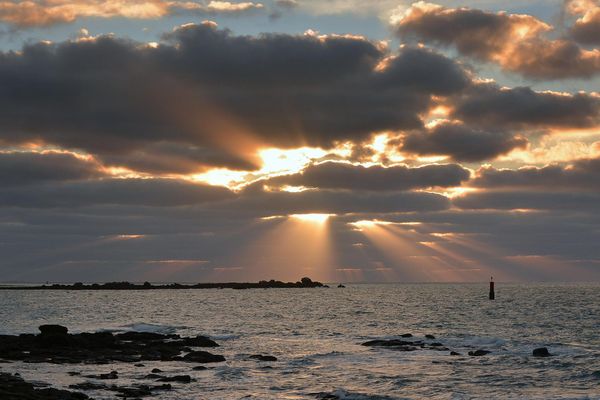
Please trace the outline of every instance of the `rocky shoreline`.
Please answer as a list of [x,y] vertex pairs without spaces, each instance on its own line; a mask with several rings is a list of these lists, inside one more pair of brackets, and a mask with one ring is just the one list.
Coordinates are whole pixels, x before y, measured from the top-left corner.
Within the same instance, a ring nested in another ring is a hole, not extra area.
[[137,290],[192,289],[257,289],[280,288],[328,288],[329,286],[317,281],[312,281],[309,277],[304,277],[300,281],[294,282],[285,282],[274,280],[268,281],[264,280],[252,283],[248,282],[206,283],[199,283],[191,285],[186,285],[177,283],[167,284],[152,284],[146,281],[142,284],[138,284],[127,282],[114,282],[86,284],[79,282],[72,284],[46,284],[35,286],[26,286],[10,285],[0,286],[0,290]]
[[[202,350],[207,348],[218,352],[219,344],[207,336],[182,337],[176,334],[164,334],[145,332],[123,332],[119,333],[103,332],[70,334],[67,327],[59,325],[41,325],[38,334],[0,335],[0,363],[14,362],[80,365],[102,365],[116,363],[130,363],[142,372],[137,378],[144,383],[119,384],[119,372],[115,370],[103,373],[85,373],[78,371],[67,372],[71,377],[82,380],[67,387],[75,391],[52,388],[47,385],[27,382],[18,374],[0,373],[0,399],[29,400],[83,400],[91,398],[85,392],[109,392],[120,398],[138,399],[174,389],[174,385],[186,385],[195,380],[191,375],[181,373],[169,375],[159,368],[150,369],[143,362],[173,362],[180,363],[191,371],[206,370],[205,364],[226,362],[225,356]],[[450,349],[430,334],[416,340],[411,334],[405,334],[393,339],[374,339],[359,344],[363,346],[401,352],[426,351],[436,351],[451,356],[461,356],[461,354]],[[247,355],[246,359],[261,362],[277,362],[277,358],[270,354]],[[545,348],[537,348],[531,353],[535,357],[548,357],[553,355]],[[486,349],[476,349],[467,353],[469,357],[480,357],[491,353]],[[336,393],[315,393],[316,399],[340,399]]]

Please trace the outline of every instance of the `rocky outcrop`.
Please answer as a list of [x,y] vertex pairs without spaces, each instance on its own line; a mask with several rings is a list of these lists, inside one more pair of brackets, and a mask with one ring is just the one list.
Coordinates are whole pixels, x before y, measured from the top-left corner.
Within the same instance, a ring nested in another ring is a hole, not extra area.
[[6,373],[0,373],[0,399],[13,400],[81,400],[90,399],[87,395],[78,392],[74,392],[52,388],[37,388],[31,383],[25,381],[19,376]]
[[537,348],[533,350],[532,355],[535,357],[550,357],[551,355],[547,348],[545,347],[540,347],[542,348]]
[[[115,361],[124,362],[138,362],[147,360],[164,361],[191,361],[199,363],[225,362],[225,357],[202,351],[193,351],[194,347],[218,347],[217,343],[205,336],[187,337],[181,337],[177,335],[164,335],[156,333],[136,332],[129,332],[114,334],[107,332],[68,334],[68,328],[57,325],[42,325],[40,329],[40,335],[24,334],[18,336],[0,335],[0,359],[6,360],[23,361],[31,363],[44,362],[61,364],[70,363],[77,363],[102,364]],[[109,376],[101,379],[114,379]]]

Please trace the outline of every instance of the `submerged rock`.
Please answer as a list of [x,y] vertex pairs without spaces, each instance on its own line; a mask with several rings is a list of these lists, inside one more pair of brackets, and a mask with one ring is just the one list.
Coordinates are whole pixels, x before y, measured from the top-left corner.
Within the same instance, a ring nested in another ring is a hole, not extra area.
[[226,359],[221,355],[216,355],[208,352],[202,351],[192,351],[184,356],[181,360],[189,362],[208,363],[222,362]]
[[257,361],[277,361],[278,359],[276,357],[268,355],[253,355],[248,358],[259,360]]
[[551,355],[546,347],[540,347],[542,348],[537,348],[533,350],[532,355],[535,357],[547,357],[551,356]]
[[430,334],[426,334],[425,337],[427,339],[435,339],[435,336]]
[[468,354],[470,356],[483,356],[488,354],[492,352],[486,350],[480,349],[479,349],[475,351],[469,351]]
[[189,375],[175,375],[177,376],[166,377],[162,377],[157,380],[159,382],[174,382],[185,383],[189,383],[193,380],[192,379]]

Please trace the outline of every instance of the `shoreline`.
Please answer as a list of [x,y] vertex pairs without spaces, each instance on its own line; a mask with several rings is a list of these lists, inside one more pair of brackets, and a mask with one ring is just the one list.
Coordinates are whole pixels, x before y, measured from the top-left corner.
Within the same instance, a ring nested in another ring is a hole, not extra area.
[[177,283],[165,284],[152,284],[148,282],[137,284],[124,281],[122,282],[113,282],[84,284],[80,282],[69,284],[49,284],[22,286],[16,285],[4,286],[0,286],[0,290],[162,290],[166,289],[171,290],[194,289],[234,289],[238,290],[247,289],[291,288],[329,288],[329,286],[317,281],[313,281],[309,278],[305,277],[296,282],[285,282],[273,280],[268,281],[262,280],[258,282],[235,282],[213,283],[181,284]]

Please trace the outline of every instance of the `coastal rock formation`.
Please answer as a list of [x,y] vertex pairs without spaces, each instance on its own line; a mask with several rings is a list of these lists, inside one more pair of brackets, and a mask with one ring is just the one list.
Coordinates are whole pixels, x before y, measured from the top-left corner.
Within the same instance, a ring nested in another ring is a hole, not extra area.
[[483,356],[488,354],[492,352],[486,350],[480,349],[479,349],[475,351],[469,351],[468,354],[470,356]]
[[[400,351],[432,350],[441,351],[449,351],[449,349],[439,342],[432,343],[428,343],[421,340],[416,340],[412,341],[399,339],[375,339],[362,343],[363,346],[374,347],[380,347],[389,348],[393,350]],[[408,334],[402,334],[402,338],[412,337]]]
[[277,361],[277,358],[273,356],[269,355],[253,355],[248,358],[253,359],[260,361]]
[[72,392],[65,390],[61,390],[53,388],[37,388],[31,383],[25,381],[19,376],[6,373],[0,373],[0,399],[15,400],[84,400],[90,398],[86,395],[78,392]]
[[[217,343],[204,336],[188,337],[181,337],[175,334],[167,335],[143,332],[128,332],[116,334],[105,332],[69,334],[67,328],[57,325],[44,325],[40,327],[40,335],[22,334],[18,336],[0,335],[0,359],[7,360],[23,361],[31,363],[47,362],[59,364],[68,363],[77,363],[102,364],[115,361],[126,362],[138,362],[147,360],[164,361],[187,361],[200,363],[225,362],[225,357],[202,351],[193,351],[193,347],[218,347]],[[116,379],[116,373],[99,379]]]

